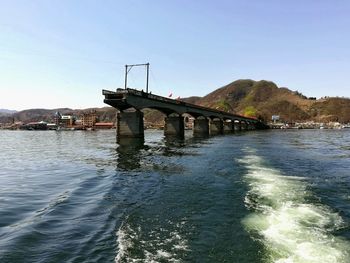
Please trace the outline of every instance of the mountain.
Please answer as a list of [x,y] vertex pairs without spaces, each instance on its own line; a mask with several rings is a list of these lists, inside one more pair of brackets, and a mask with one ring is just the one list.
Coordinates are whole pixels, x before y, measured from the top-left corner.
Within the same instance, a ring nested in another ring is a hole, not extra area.
[[272,115],[279,115],[282,120],[291,122],[296,121],[310,121],[312,120],[321,122],[336,121],[345,123],[350,122],[350,99],[342,98],[324,98],[317,100],[314,97],[308,98],[297,91],[293,91],[283,87],[279,88],[274,82],[263,80],[257,81],[246,79],[235,81],[214,91],[203,97],[196,100],[196,104],[208,107],[214,108],[233,113],[236,113],[248,116],[253,116],[267,121],[271,120]]
[[[290,90],[284,87],[279,87],[273,82],[264,80],[256,81],[248,79],[244,79],[235,81],[217,89],[203,97],[192,97],[181,99],[182,101],[221,110],[232,113],[255,117],[267,121],[271,120],[272,115],[279,115],[281,120],[289,122],[297,122],[312,121],[323,122],[338,121],[342,123],[350,123],[350,99],[344,98],[332,98],[328,97],[317,99],[313,97],[308,98],[299,92]],[[79,109],[74,110],[69,108],[53,109],[33,109],[12,113],[4,113],[0,114],[0,123],[7,123],[15,121],[29,122],[34,121],[42,121],[52,122],[56,111],[64,115],[72,115],[79,116],[84,113],[95,109],[100,122],[115,122],[116,118],[116,109],[109,107],[101,108]],[[145,122],[159,125],[163,123],[163,114],[158,111],[145,108],[144,112]]]

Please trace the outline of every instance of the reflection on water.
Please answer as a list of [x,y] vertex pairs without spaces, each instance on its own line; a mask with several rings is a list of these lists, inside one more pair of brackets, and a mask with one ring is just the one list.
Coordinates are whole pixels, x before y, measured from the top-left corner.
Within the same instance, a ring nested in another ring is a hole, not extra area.
[[144,143],[144,139],[142,138],[121,138],[118,140],[118,144],[117,149],[116,148],[118,158],[117,159],[117,167],[124,170],[131,170],[138,169],[141,167],[140,162],[142,157],[141,154],[141,150],[146,148]]
[[173,136],[171,135],[165,135],[163,139],[165,145],[169,147],[182,147],[186,145],[186,141],[184,137]]
[[184,138],[173,136],[164,136],[158,141],[146,141],[142,138],[123,138],[119,139],[116,148],[117,162],[117,166],[119,169],[126,170],[152,169],[151,167],[159,169],[160,167],[165,165],[163,161],[158,158],[161,156],[168,157],[175,156],[196,155],[190,148],[195,148],[205,144],[208,139],[206,138],[194,138],[192,137]]

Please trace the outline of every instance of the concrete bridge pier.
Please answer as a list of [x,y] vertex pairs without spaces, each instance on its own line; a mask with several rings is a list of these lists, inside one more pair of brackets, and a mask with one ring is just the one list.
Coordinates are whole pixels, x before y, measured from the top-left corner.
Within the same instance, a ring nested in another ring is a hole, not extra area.
[[144,129],[143,114],[141,111],[137,110],[134,110],[130,111],[126,111],[117,113],[117,140],[124,138],[144,138]]
[[208,137],[209,135],[209,121],[207,118],[201,117],[199,117],[195,119],[193,125],[193,135],[196,137]]
[[249,123],[248,126],[248,130],[255,130],[255,125],[251,123]]
[[212,119],[210,122],[210,134],[212,135],[223,134],[223,120],[219,119]]
[[168,116],[165,118],[164,135],[167,136],[172,136],[182,138],[184,138],[184,117],[180,115],[181,116]]
[[223,129],[224,133],[233,133],[234,131],[234,122],[232,121],[224,121],[223,124]]
[[242,132],[243,130],[247,130],[247,123],[243,121],[242,122],[241,120],[240,125]]
[[249,122],[247,122],[246,125],[246,130],[251,130],[251,126]]
[[241,131],[241,123],[239,122],[234,122],[234,131],[236,132],[237,131]]

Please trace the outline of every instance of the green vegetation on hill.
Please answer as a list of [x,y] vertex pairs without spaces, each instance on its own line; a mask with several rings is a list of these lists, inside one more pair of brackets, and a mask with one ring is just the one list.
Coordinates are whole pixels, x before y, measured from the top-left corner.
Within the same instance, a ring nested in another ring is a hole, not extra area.
[[281,119],[288,122],[305,121],[337,121],[345,123],[350,121],[350,99],[332,98],[317,100],[314,98],[308,98],[299,92],[290,90],[286,88],[278,88],[276,84],[270,81],[263,80],[259,81],[245,79],[235,81],[210,93],[202,98],[197,100],[197,104],[204,106],[215,108],[216,106],[221,105],[225,102],[225,107],[219,108],[228,112],[240,114],[248,116],[253,116],[267,121],[271,120],[272,115],[279,115]]
[[315,102],[310,109],[310,111],[312,115],[316,120],[324,122],[333,121],[337,121],[342,123],[346,123],[350,122],[350,101],[349,99],[339,98],[328,98],[328,99],[320,101],[315,101]]

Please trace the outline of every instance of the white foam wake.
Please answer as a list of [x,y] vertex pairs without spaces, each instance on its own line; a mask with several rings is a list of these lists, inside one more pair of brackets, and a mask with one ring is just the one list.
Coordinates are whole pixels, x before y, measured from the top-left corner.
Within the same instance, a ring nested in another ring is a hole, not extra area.
[[350,262],[350,242],[333,235],[332,232],[343,227],[344,223],[342,219],[338,214],[333,212],[326,206],[319,204],[313,204],[306,199],[311,196],[306,188],[306,184],[303,178],[284,176],[278,170],[269,168],[264,163],[262,159],[254,154],[254,152],[249,151],[247,156],[240,160],[248,170],[245,179],[250,189],[247,194],[245,200],[246,206],[254,212],[243,220],[243,223],[249,232],[255,233],[263,242],[267,251],[267,258],[269,262],[286,263],[298,262],[333,263]]
[[188,250],[187,240],[183,238],[179,232],[183,226],[183,222],[175,224],[175,228],[170,231],[166,231],[166,229],[157,229],[147,233],[147,239],[141,227],[132,228],[129,224],[124,224],[118,229],[117,234],[118,252],[115,261],[116,263],[127,262],[148,262],[152,263],[163,262],[181,262],[179,256]]

